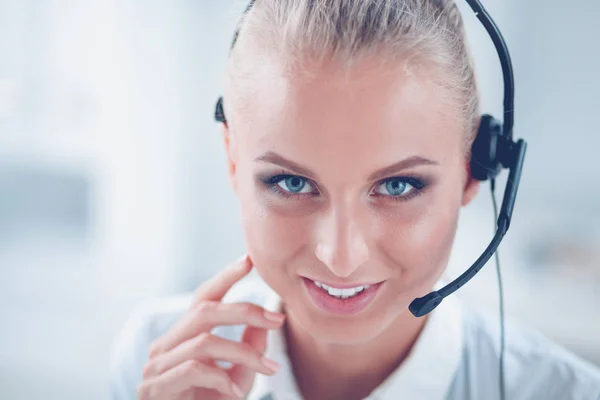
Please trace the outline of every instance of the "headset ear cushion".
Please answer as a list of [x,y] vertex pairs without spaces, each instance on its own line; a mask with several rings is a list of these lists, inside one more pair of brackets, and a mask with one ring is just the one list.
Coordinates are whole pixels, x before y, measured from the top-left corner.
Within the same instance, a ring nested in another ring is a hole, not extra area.
[[227,122],[225,116],[223,106],[223,98],[219,97],[215,106],[214,119],[218,122],[226,123]]
[[487,114],[482,116],[476,137],[472,146],[472,152],[470,164],[472,176],[476,179],[482,181],[495,178],[501,170],[502,166],[497,156],[497,147],[499,138],[501,134],[501,123],[496,119]]

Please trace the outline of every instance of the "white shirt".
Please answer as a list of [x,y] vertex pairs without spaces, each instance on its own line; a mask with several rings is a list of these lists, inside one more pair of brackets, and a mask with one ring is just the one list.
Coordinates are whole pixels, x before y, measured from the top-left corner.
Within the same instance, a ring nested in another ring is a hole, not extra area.
[[[409,355],[393,373],[364,400],[499,400],[499,334],[497,318],[480,313],[464,304],[457,295],[445,299],[430,315],[423,330]],[[534,330],[523,327],[508,319],[505,323],[505,366],[506,400],[600,400],[600,369],[588,363],[549,340]],[[152,341],[161,336],[188,310],[192,295],[187,295],[157,301],[143,308],[130,319],[115,342],[111,359],[110,400],[137,399],[136,392]],[[273,376],[257,375],[247,400],[302,400],[294,378],[286,350],[285,339],[281,330],[272,330],[268,332],[266,356],[280,363],[281,369]],[[281,311],[279,297],[254,271],[232,287],[223,302],[252,302],[272,311]],[[233,340],[240,340],[244,326],[219,326],[212,333]]]

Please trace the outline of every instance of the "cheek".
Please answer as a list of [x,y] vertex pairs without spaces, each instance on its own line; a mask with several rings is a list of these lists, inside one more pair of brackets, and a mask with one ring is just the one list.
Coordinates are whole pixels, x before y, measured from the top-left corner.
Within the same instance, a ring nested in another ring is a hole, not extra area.
[[407,243],[408,246],[413,249],[415,257],[422,260],[424,265],[437,264],[445,259],[451,248],[454,238],[457,226],[458,208],[441,208],[430,212],[421,219],[413,228]]
[[412,285],[421,282],[431,282],[437,280],[447,264],[455,236],[459,213],[459,197],[455,199],[442,199],[430,202],[421,212],[408,219],[402,221],[393,227],[386,231],[386,242],[387,251],[396,262],[395,265],[400,266],[396,273],[404,283]]
[[291,254],[295,252],[306,243],[310,228],[306,222],[306,219],[300,219],[284,218],[275,213],[266,206],[255,203],[255,207],[250,208],[242,211],[244,230],[249,250],[254,251],[257,255],[262,254],[268,255],[272,261],[283,262],[287,261]]
[[414,289],[414,295],[421,295],[423,291],[428,291],[440,278],[447,266],[455,236],[458,220],[458,207],[450,207],[446,206],[432,211],[419,222],[407,236],[403,243],[406,247],[408,256],[403,260],[402,283]]
[[294,261],[306,246],[311,231],[310,218],[295,218],[285,214],[275,206],[271,194],[253,183],[241,185],[239,193],[241,206],[244,235],[248,252],[253,261],[257,271],[272,288],[278,292],[285,289],[286,282],[295,276],[292,267],[298,263]]

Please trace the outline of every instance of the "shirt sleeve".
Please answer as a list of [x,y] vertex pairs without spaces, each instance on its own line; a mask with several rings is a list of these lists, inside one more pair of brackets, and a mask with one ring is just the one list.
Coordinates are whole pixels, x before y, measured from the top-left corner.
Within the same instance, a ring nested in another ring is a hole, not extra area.
[[110,356],[109,383],[109,400],[137,400],[137,388],[142,380],[142,371],[148,359],[148,349],[154,339],[153,319],[150,313],[142,311],[138,311],[131,317],[127,321],[113,343]]

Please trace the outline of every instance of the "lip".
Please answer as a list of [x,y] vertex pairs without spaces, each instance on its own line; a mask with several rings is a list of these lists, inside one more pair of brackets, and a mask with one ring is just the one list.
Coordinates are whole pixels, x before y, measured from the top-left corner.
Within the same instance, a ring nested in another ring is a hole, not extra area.
[[302,276],[302,278],[307,279],[314,282],[315,281],[324,284],[329,287],[341,289],[345,289],[368,285],[373,286],[382,283],[383,281],[376,282],[370,283],[365,283],[341,284],[329,282],[317,279],[313,279],[309,277]]
[[[384,282],[375,283],[357,295],[346,299],[339,299],[329,295],[324,290],[320,288],[310,279],[303,277],[303,284],[309,297],[314,305],[321,310],[331,314],[342,315],[355,315],[366,309],[374,300]],[[350,286],[346,285],[348,287],[353,287],[361,285]],[[339,286],[336,288],[345,288]],[[323,282],[324,283],[329,286],[327,283]]]

